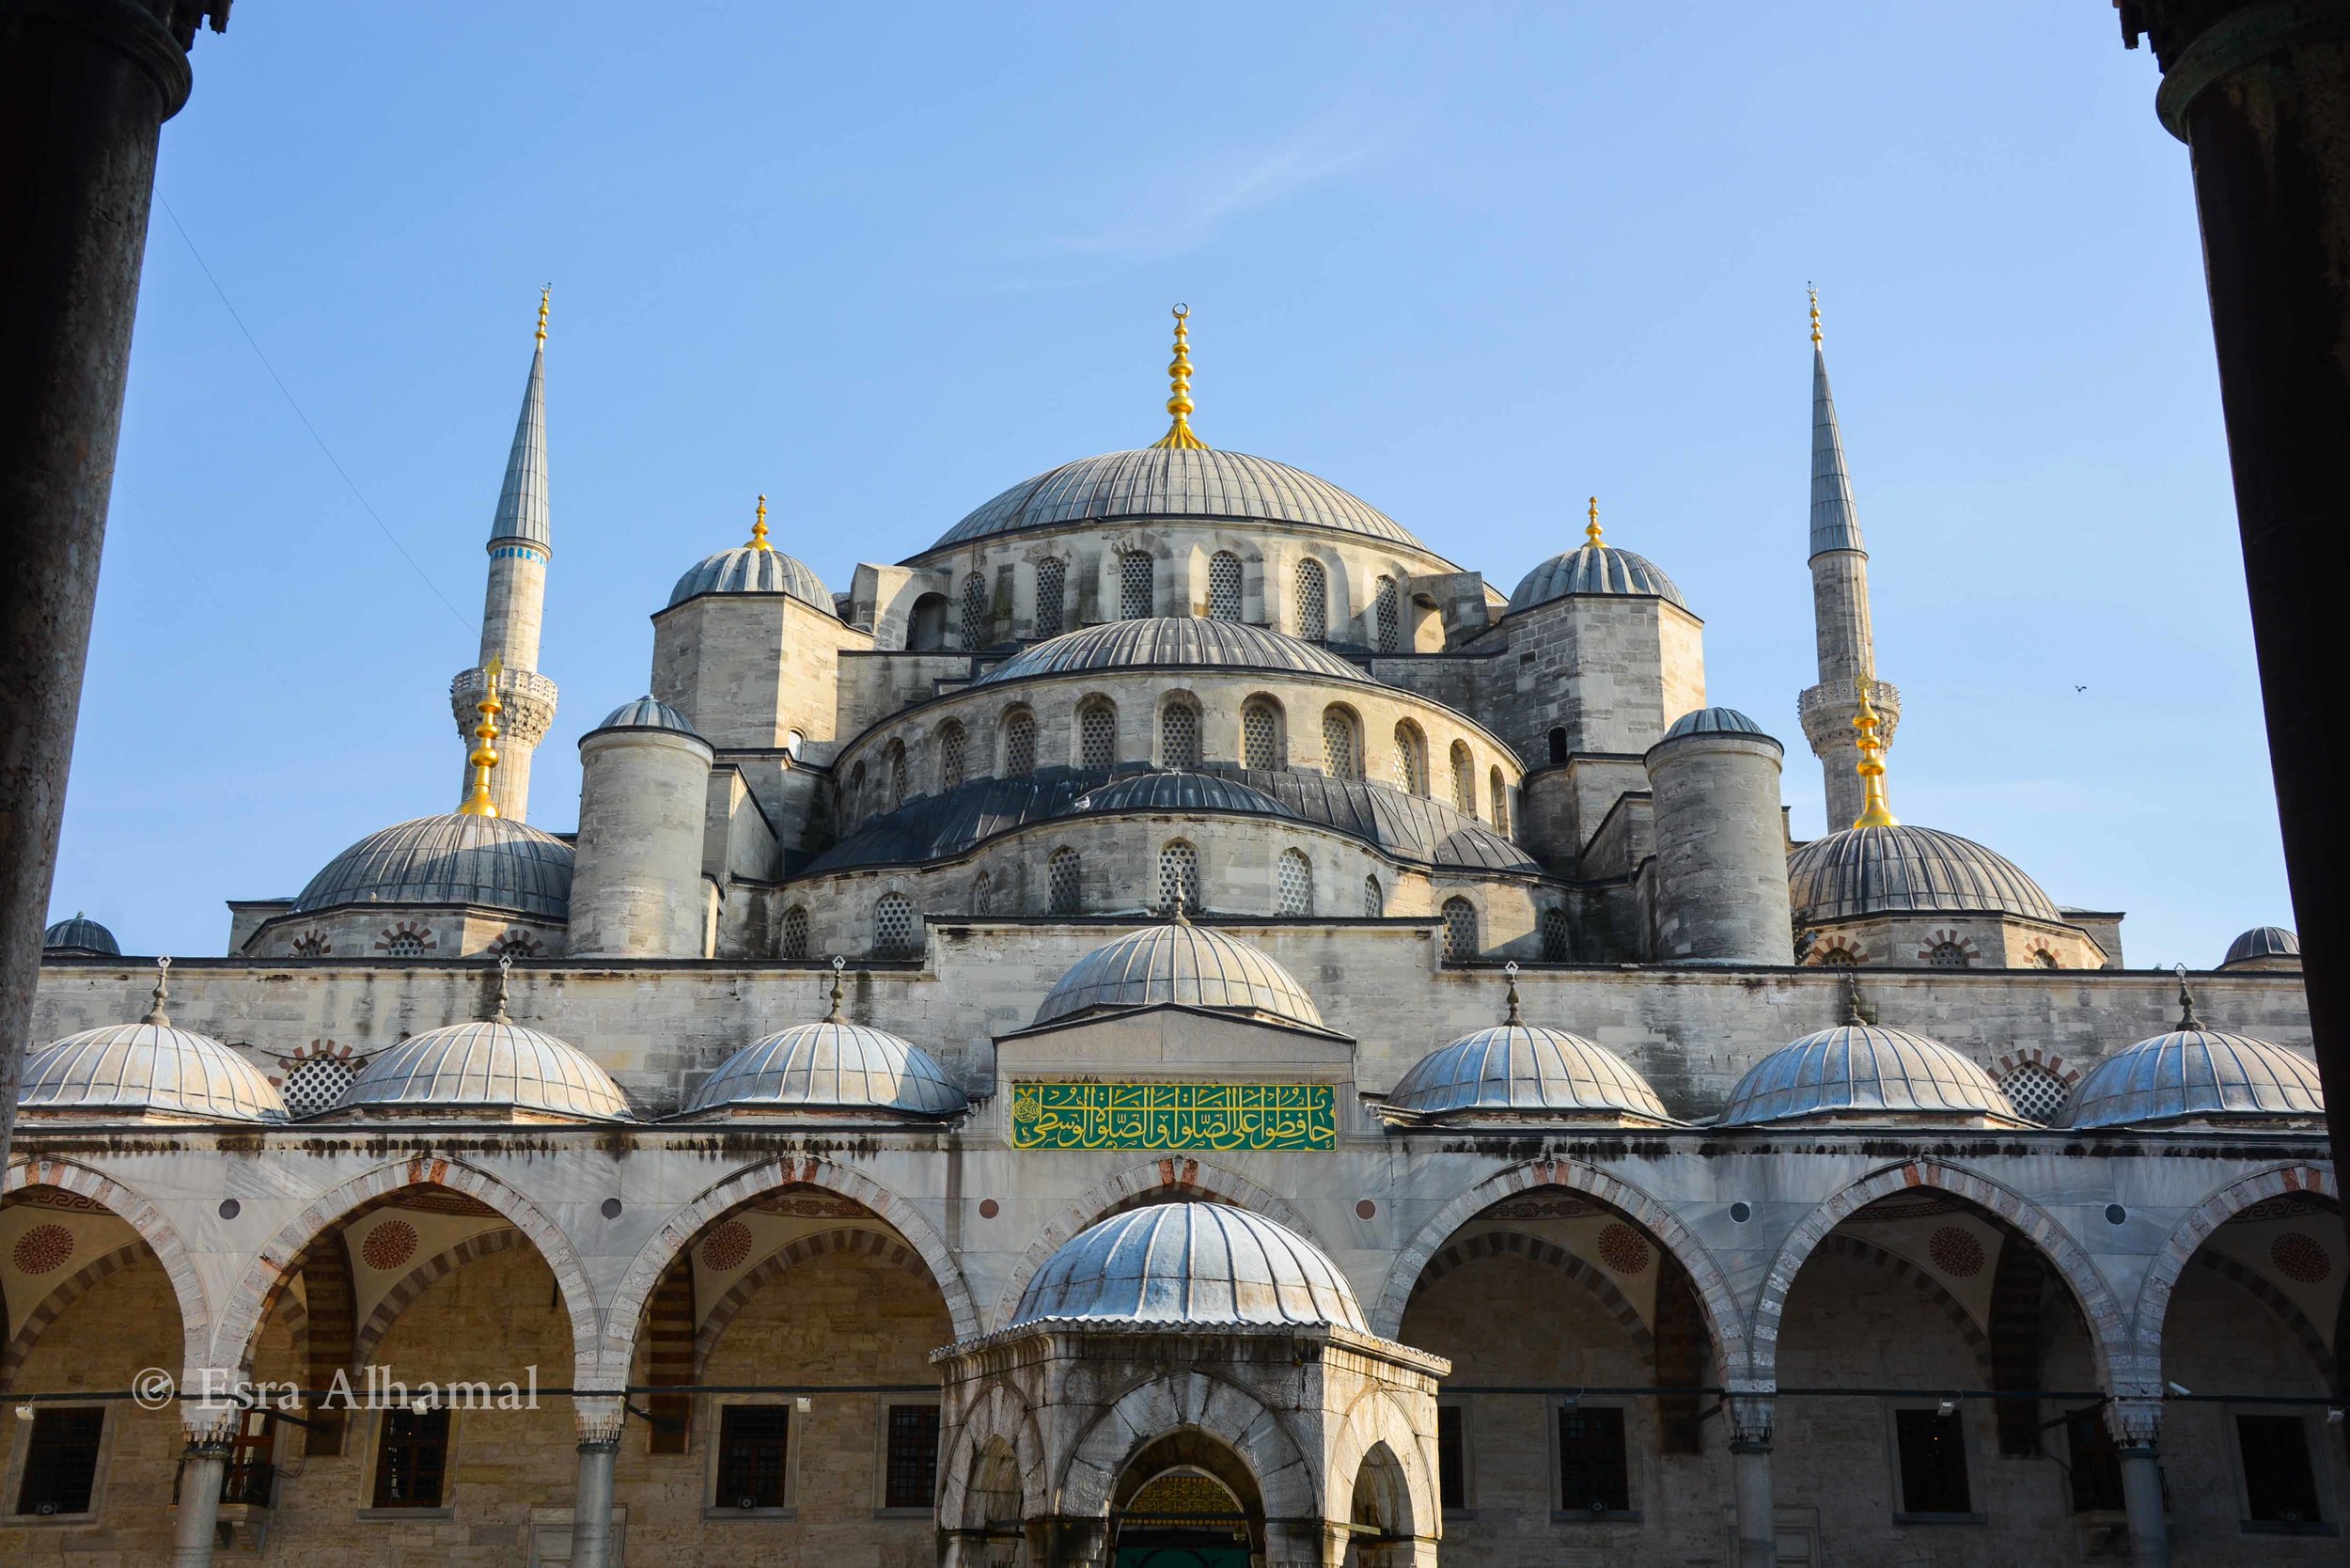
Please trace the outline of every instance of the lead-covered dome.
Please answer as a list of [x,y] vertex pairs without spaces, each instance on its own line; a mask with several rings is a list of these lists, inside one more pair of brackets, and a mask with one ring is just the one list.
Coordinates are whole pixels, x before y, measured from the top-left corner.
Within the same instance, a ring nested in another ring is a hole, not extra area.
[[44,929],[42,949],[44,956],[88,957],[120,957],[120,947],[108,928],[79,911],[70,918],[54,923]]
[[1568,1032],[1512,1021],[1458,1038],[1416,1062],[1386,1098],[1388,1107],[1431,1120],[1458,1116],[1503,1115],[1669,1123],[1671,1119],[1650,1085],[1621,1058],[1599,1044]]
[[1213,448],[1152,447],[1104,454],[1065,463],[1016,484],[964,517],[932,546],[932,551],[1027,529],[1147,519],[1205,519],[1291,524],[1362,536],[1426,553],[1426,546],[1394,520],[1326,480],[1273,460]]
[[1333,1262],[1309,1242],[1273,1221],[1230,1205],[1193,1201],[1152,1205],[1103,1219],[1065,1243],[1048,1258],[1024,1292],[1011,1325],[1063,1321],[1220,1326],[1235,1325],[1332,1325],[1366,1332],[1366,1321],[1353,1291]]
[[503,1109],[525,1115],[614,1121],[632,1119],[626,1097],[609,1074],[584,1052],[558,1038],[502,1020],[462,1023],[426,1031],[367,1059],[336,1109],[437,1111]]
[[1070,815],[1104,814],[1125,811],[1214,811],[1294,818],[1295,814],[1276,799],[1241,782],[1214,774],[1173,770],[1161,770],[1127,776],[1089,792],[1071,804]]
[[1604,544],[1589,543],[1546,558],[1527,574],[1511,595],[1508,613],[1518,613],[1559,599],[1577,595],[1644,596],[1661,599],[1685,610],[1687,605],[1676,585],[1658,566],[1634,552]]
[[2064,923],[2053,902],[2024,871],[1994,851],[1953,834],[1924,827],[1903,824],[1845,829],[1813,839],[1792,852],[1789,861],[1791,904],[1798,925],[1830,921],[1881,913],[2003,913],[2053,923]]
[[294,913],[310,913],[357,904],[467,904],[557,919],[566,917],[575,853],[571,844],[540,829],[509,818],[446,813],[415,819],[374,832],[334,857],[306,886],[291,907]]
[[745,545],[713,554],[697,562],[679,578],[667,602],[670,607],[705,594],[784,594],[830,615],[836,614],[833,597],[813,570],[800,560],[769,545]]
[[1711,706],[1688,712],[1676,719],[1667,728],[1664,739],[1668,740],[1694,734],[1729,734],[1750,735],[1778,744],[1758,723],[1740,711],[1724,706]]
[[606,715],[598,729],[644,729],[666,730],[691,735],[695,732],[681,713],[649,695],[620,705]]
[[2325,1097],[2315,1064],[2284,1047],[2253,1038],[2196,1027],[2190,1025],[2138,1043],[2098,1063],[2084,1075],[2060,1125],[2081,1130],[2180,1121],[2194,1118],[2323,1118]]
[[2296,933],[2289,929],[2274,926],[2262,926],[2243,933],[2230,944],[2221,966],[2225,967],[2290,959],[2297,964],[2301,951]]
[[1165,617],[1111,621],[1074,631],[1034,645],[982,674],[972,684],[986,685],[1047,676],[1118,668],[1202,666],[1277,671],[1357,682],[1367,680],[1364,671],[1320,646],[1271,630],[1238,622],[1185,617]]
[[1946,1044],[1908,1031],[1861,1024],[1845,1024],[1803,1037],[1763,1058],[1740,1079],[1714,1125],[1731,1126],[1804,1120],[1863,1120],[1878,1117],[1959,1118],[2020,1127],[2028,1124],[1984,1070]]
[[289,1115],[278,1091],[259,1071],[217,1040],[174,1027],[158,1011],[141,1023],[101,1027],[72,1034],[31,1054],[24,1064],[18,1104],[27,1113],[118,1112],[206,1121],[283,1122]]
[[1095,1011],[1168,1004],[1243,1013],[1322,1029],[1323,1020],[1313,1000],[1285,968],[1257,949],[1214,930],[1181,920],[1137,930],[1085,955],[1061,977],[1040,1005],[1034,1023],[1042,1025]]
[[967,1098],[931,1057],[912,1043],[886,1032],[834,1018],[799,1025],[761,1038],[731,1056],[697,1088],[687,1106],[689,1113],[727,1109],[786,1111],[878,1111],[927,1117],[951,1116],[966,1108]]

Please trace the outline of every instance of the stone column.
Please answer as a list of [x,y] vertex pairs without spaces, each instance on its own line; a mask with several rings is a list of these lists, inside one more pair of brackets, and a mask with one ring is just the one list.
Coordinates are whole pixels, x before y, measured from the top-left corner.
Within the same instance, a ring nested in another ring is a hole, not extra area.
[[615,1468],[624,1419],[623,1402],[619,1396],[580,1396],[574,1402],[579,1455],[572,1520],[572,1568],[610,1568],[612,1558],[612,1522]]
[[2107,1403],[2105,1414],[2110,1435],[2116,1445],[2130,1537],[2132,1568],[2168,1568],[2170,1560],[2163,1488],[2157,1448],[2161,1416],[2161,1403],[2154,1399],[2116,1399]]
[[1771,1462],[1774,1435],[1775,1399],[1768,1391],[1731,1394],[1729,1408],[1737,1543],[1737,1568],[1775,1568],[1778,1560],[1775,1499]]
[[206,1404],[189,1404],[183,1412],[188,1433],[178,1484],[178,1510],[174,1531],[173,1568],[211,1568],[216,1544],[219,1501],[231,1450],[230,1435],[240,1413],[236,1409]]

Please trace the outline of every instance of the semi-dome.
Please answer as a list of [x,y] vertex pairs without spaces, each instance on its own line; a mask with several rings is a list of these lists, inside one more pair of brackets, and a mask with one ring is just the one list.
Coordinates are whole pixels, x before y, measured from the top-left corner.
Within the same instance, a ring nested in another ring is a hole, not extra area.
[[1946,1044],[1908,1031],[1862,1024],[1845,1024],[1803,1037],[1763,1058],[1740,1079],[1715,1125],[1732,1126],[1811,1119],[1887,1116],[1985,1119],[2001,1125],[2021,1126],[2028,1124],[1984,1070]]
[[713,554],[697,562],[678,579],[667,603],[673,606],[698,596],[710,594],[785,594],[829,615],[836,614],[833,597],[813,570],[795,557],[770,546],[745,545]]
[[2221,967],[2283,959],[2300,960],[2300,948],[2296,933],[2289,929],[2274,926],[2260,926],[2242,933],[2230,944]]
[[2062,917],[2047,895],[2019,868],[1992,850],[1956,835],[1926,827],[1900,824],[1844,829],[1812,840],[1794,850],[1789,859],[1791,902],[1796,923],[1810,924],[1883,913],[2002,913],[2060,924]]
[[1011,1325],[1064,1321],[1221,1326],[1235,1325],[1330,1325],[1366,1331],[1366,1321],[1355,1294],[1334,1263],[1309,1242],[1269,1219],[1229,1205],[1189,1200],[1147,1206],[1104,1218],[1064,1244],[1048,1258],[1025,1290]]
[[1756,721],[1738,710],[1721,706],[1708,706],[1681,715],[1668,727],[1664,739],[1668,740],[1694,734],[1731,734],[1749,735],[1776,742]]
[[1577,595],[1641,596],[1659,598],[1685,610],[1687,605],[1676,585],[1658,566],[1634,552],[1602,544],[1589,543],[1546,558],[1527,574],[1511,595],[1508,613],[1518,613],[1559,599]]
[[556,1037],[502,1020],[462,1023],[426,1031],[367,1059],[336,1109],[412,1110],[458,1110],[491,1107],[565,1118],[628,1120],[632,1115],[624,1094],[604,1069],[578,1048]]
[[962,519],[931,547],[934,551],[1027,529],[1150,519],[1204,519],[1298,525],[1360,536],[1426,553],[1426,546],[1394,520],[1326,480],[1273,460],[1213,448],[1152,447],[1107,453],[1065,463],[1015,484]]
[[1592,1118],[1665,1123],[1672,1120],[1650,1085],[1619,1057],[1599,1044],[1565,1031],[1528,1025],[1517,1019],[1513,1004],[1512,1021],[1458,1038],[1418,1060],[1386,1097],[1388,1107],[1426,1119],[1483,1114]]
[[160,1009],[155,1010],[141,1023],[102,1027],[75,1033],[31,1054],[24,1064],[18,1104],[24,1111],[64,1113],[103,1111],[213,1121],[282,1122],[289,1112],[274,1086],[257,1069],[217,1040],[172,1026]]
[[446,813],[415,819],[374,832],[334,857],[306,886],[291,907],[300,914],[360,904],[473,904],[513,913],[555,918],[566,917],[575,853],[571,844],[540,829],[509,818]]
[[1367,679],[1363,670],[1318,645],[1275,631],[1240,622],[1184,617],[1167,617],[1111,621],[1077,630],[1034,645],[982,674],[973,685],[986,685],[1048,676],[1118,668],[1181,666],[1207,666],[1276,671],[1360,682]]
[[2325,1098],[2316,1064],[2281,1046],[2242,1035],[2208,1030],[2196,1025],[2190,1014],[2178,1029],[2139,1042],[2094,1065],[2081,1079],[2060,1125],[2080,1130],[2171,1121],[2193,1118],[2323,1118]]
[[1084,956],[1062,976],[1040,1005],[1034,1023],[1042,1025],[1092,1011],[1173,1004],[1258,1015],[1322,1029],[1323,1020],[1312,999],[1286,969],[1257,949],[1214,930],[1179,920],[1136,930]]
[[1071,815],[1103,814],[1125,811],[1218,811],[1294,818],[1295,813],[1270,796],[1241,782],[1215,774],[1173,770],[1159,770],[1128,776],[1088,792],[1070,806]]
[[598,729],[659,729],[693,734],[692,727],[677,710],[648,695],[623,704],[612,711],[602,722]]
[[785,1111],[879,1111],[928,1117],[950,1116],[966,1108],[966,1095],[922,1049],[892,1034],[834,1018],[798,1025],[766,1036],[730,1056],[698,1087],[686,1106],[690,1113],[728,1108]]
[[79,911],[70,918],[49,925],[43,932],[42,949],[44,956],[120,957],[120,947],[108,928]]

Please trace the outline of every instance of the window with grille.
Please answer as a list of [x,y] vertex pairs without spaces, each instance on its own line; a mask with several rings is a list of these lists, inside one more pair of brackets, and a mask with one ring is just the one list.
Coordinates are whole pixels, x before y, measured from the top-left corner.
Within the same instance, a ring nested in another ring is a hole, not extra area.
[[1006,777],[1022,778],[1033,774],[1036,766],[1036,722],[1032,713],[1026,710],[1016,710],[1007,716],[1004,725],[1004,773]]
[[908,769],[906,752],[902,742],[892,741],[885,752],[887,771],[887,809],[895,810],[902,807],[908,793]]
[[1398,724],[1394,732],[1394,774],[1396,786],[1407,793],[1424,796],[1427,792],[1425,756],[1418,730],[1407,722]]
[[1476,957],[1479,949],[1477,913],[1473,904],[1464,898],[1455,897],[1445,902],[1441,910],[1443,927],[1444,961],[1449,963],[1465,963]]
[[2019,1114],[2033,1121],[2050,1123],[2061,1110],[2069,1098],[2070,1089],[2059,1075],[2039,1063],[2026,1062],[2000,1079],[2000,1087]]
[[1331,777],[1345,779],[1359,779],[1363,775],[1355,743],[1355,729],[1351,715],[1341,709],[1333,708],[1325,711],[1323,722],[1323,737],[1325,770]]
[[1158,870],[1158,897],[1160,908],[1170,915],[1178,909],[1196,914],[1200,910],[1200,880],[1198,855],[1195,847],[1183,840],[1173,840],[1165,845],[1160,852]]
[[1209,566],[1209,618],[1216,620],[1236,621],[1242,619],[1242,564],[1236,556],[1229,552],[1218,552],[1212,557]]
[[1511,830],[1508,787],[1501,770],[1496,766],[1489,771],[1489,793],[1492,822],[1498,832],[1508,834]]
[[426,951],[423,934],[415,931],[400,930],[391,933],[382,943],[383,949],[391,957],[419,957]]
[[1244,765],[1247,768],[1271,771],[1278,768],[1277,727],[1273,710],[1263,703],[1255,703],[1246,709],[1243,717]]
[[1945,1416],[1933,1407],[1894,1411],[1903,1512],[1909,1513],[1966,1514],[1972,1512],[1962,1419],[1956,1412]]
[[935,1404],[890,1405],[887,1411],[884,1507],[894,1509],[929,1509],[932,1504],[936,1480],[940,1422],[940,1409]]
[[1820,953],[1817,962],[1820,966],[1832,967],[1857,967],[1861,964],[1858,954],[1851,949],[1841,944],[1833,944]]
[[1540,922],[1541,953],[1545,962],[1564,962],[1569,959],[1571,947],[1568,917],[1564,909],[1554,906],[1543,911]]
[[971,898],[971,906],[973,914],[985,915],[993,913],[994,903],[994,890],[990,873],[983,871],[979,874],[974,883]]
[[1162,711],[1161,754],[1163,766],[1171,769],[1197,769],[1200,760],[1198,711],[1183,701],[1171,701]]
[[1040,638],[1048,638],[1059,635],[1065,628],[1065,598],[1066,564],[1058,558],[1047,558],[1038,564],[1036,578],[1035,635]]
[[323,933],[316,932],[307,932],[294,937],[289,947],[292,956],[304,958],[315,958],[328,956],[331,951],[331,943]]
[[791,1407],[783,1404],[737,1405],[725,1406],[721,1412],[714,1505],[744,1510],[786,1507],[786,1484]]
[[34,1406],[31,1422],[24,1424],[24,1457],[15,1513],[21,1515],[48,1516],[89,1513],[103,1430],[103,1407],[66,1408]]
[[964,580],[962,609],[963,633],[967,648],[978,649],[986,646],[991,629],[991,621],[988,588],[983,574],[974,572]]
[[2030,964],[2032,967],[2046,970],[2060,969],[2062,965],[2053,953],[2044,949],[2037,949],[2030,953]]
[[1328,624],[1326,575],[1320,562],[1308,558],[1298,562],[1294,576],[1295,615],[1298,635],[1304,640],[1320,643],[1327,639]]
[[1617,1408],[1591,1408],[1570,1404],[1559,1410],[1559,1507],[1564,1511],[1593,1513],[1629,1511],[1631,1505],[1623,1410]]
[[885,895],[876,902],[874,916],[874,949],[882,954],[903,955],[916,951],[918,946],[916,917],[912,903],[904,895],[893,892]]
[[780,957],[789,960],[805,960],[809,954],[809,916],[805,906],[794,905],[788,909],[783,919],[780,942]]
[[1366,875],[1363,888],[1364,901],[1363,915],[1369,917],[1379,917],[1384,916],[1384,891],[1376,875]]
[[431,1509],[443,1506],[451,1412],[443,1408],[434,1410],[385,1409],[381,1415],[371,1507],[379,1509],[411,1508]]
[[1140,551],[1129,551],[1120,556],[1120,616],[1128,620],[1152,617],[1153,606],[1153,563],[1150,554]]
[[1963,946],[1955,942],[1944,941],[1933,944],[1927,954],[1927,964],[1933,967],[1965,968],[1969,966],[1969,957]]
[[1300,851],[1293,848],[1282,852],[1277,864],[1278,912],[1284,915],[1311,915],[1314,907],[1312,871],[1308,858]]
[[1376,648],[1380,652],[1390,653],[1400,651],[1400,598],[1397,585],[1393,578],[1382,576],[1376,581],[1374,600]]
[[1081,861],[1077,851],[1064,847],[1054,851],[1048,861],[1048,894],[1050,912],[1056,915],[1075,915],[1082,911],[1082,892]]
[[1437,1408],[1437,1454],[1440,1507],[1449,1510],[1464,1509],[1468,1506],[1464,1406],[1440,1404]]
[[1115,711],[1108,704],[1097,702],[1086,707],[1080,713],[1080,766],[1090,769],[1107,769],[1115,764],[1117,753]]
[[960,787],[965,780],[966,734],[964,725],[951,721],[942,728],[939,740],[941,780],[941,789],[950,791]]
[[290,1112],[297,1117],[317,1114],[335,1107],[357,1074],[350,1062],[331,1057],[317,1057],[300,1062],[290,1071],[280,1086],[280,1094]]
[[1453,804],[1457,809],[1473,818],[1478,814],[1476,783],[1471,755],[1466,744],[1455,741],[1449,752]]
[[2236,1415],[2235,1419],[2248,1520],[2255,1523],[2314,1524],[2322,1518],[2306,1423],[2298,1415]]

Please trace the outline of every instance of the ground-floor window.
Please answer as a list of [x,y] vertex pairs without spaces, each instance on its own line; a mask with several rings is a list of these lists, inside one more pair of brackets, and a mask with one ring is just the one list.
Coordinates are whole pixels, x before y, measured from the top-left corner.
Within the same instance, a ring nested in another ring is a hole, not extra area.
[[1894,1411],[1895,1434],[1903,1512],[1915,1514],[1964,1514],[1972,1512],[1962,1419],[1953,1406],[1942,1408],[1902,1409]]
[[716,1505],[745,1510],[784,1508],[791,1407],[783,1404],[737,1405],[725,1406],[721,1415],[717,1459]]
[[2289,1525],[2319,1522],[2322,1516],[2305,1421],[2296,1415],[2246,1415],[2234,1417],[2244,1481],[2246,1518],[2248,1522]]
[[384,1411],[380,1427],[371,1506],[380,1509],[407,1508],[436,1508],[443,1507],[450,1432],[450,1412],[446,1409],[424,1411],[396,1409]]
[[24,1435],[25,1454],[15,1512],[19,1514],[44,1516],[89,1513],[103,1429],[103,1408],[36,1408]]
[[893,1404],[886,1408],[884,1506],[892,1509],[929,1509],[932,1504],[935,1493],[940,1423],[939,1408],[934,1404]]
[[1631,1505],[1623,1409],[1568,1405],[1559,1410],[1559,1507],[1566,1512],[1612,1513],[1629,1512]]

